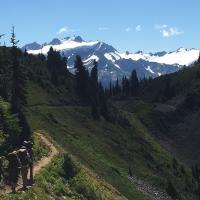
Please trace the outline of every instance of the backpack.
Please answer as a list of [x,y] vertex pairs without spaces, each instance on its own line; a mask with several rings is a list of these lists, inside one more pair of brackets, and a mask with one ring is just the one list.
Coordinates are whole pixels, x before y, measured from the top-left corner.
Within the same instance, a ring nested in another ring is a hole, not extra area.
[[20,168],[21,167],[21,163],[18,156],[16,152],[13,152],[9,154],[8,157],[9,164],[8,168],[11,168],[9,169],[14,168]]
[[19,155],[20,162],[21,160],[21,165],[24,166],[28,165],[30,162],[30,157],[28,151],[25,149],[20,149],[19,152],[18,156]]

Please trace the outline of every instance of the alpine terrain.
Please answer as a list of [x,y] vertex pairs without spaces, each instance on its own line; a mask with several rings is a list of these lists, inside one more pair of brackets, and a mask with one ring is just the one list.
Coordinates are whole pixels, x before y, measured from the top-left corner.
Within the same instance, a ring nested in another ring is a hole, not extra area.
[[130,77],[132,71],[135,69],[140,79],[152,77],[154,78],[164,74],[175,72],[179,70],[185,66],[188,66],[198,59],[199,53],[199,49],[188,49],[180,48],[175,51],[171,52],[167,52],[145,53],[141,51],[134,53],[127,52],[123,53],[118,52],[114,47],[103,42],[99,41],[85,41],[79,36],[72,37],[68,37],[63,39],[54,38],[50,43],[39,44],[35,42],[26,45],[22,47],[22,51],[26,49],[28,53],[35,54],[41,54],[47,55],[48,50],[51,46],[56,50],[61,52],[61,55],[66,57],[68,60],[68,69],[74,74],[74,62],[76,55],[80,55],[87,69],[91,70],[94,58],[98,63],[98,75],[99,79],[103,84],[105,86],[109,86],[110,81],[115,82],[117,79],[122,80],[123,76]]

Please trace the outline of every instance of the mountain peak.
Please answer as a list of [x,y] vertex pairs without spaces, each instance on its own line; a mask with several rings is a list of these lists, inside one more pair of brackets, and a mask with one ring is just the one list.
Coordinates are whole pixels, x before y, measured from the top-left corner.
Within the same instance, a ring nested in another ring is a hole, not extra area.
[[63,39],[65,40],[69,40],[77,42],[83,42],[84,41],[81,36],[73,36],[71,37],[67,37]]
[[51,45],[58,45],[62,43],[60,39],[56,38],[55,38],[48,44]]
[[41,49],[42,45],[40,45],[40,44],[36,42],[32,42],[32,43],[27,44],[22,47],[23,52],[26,48],[27,51],[32,50],[37,50]]
[[181,47],[177,49],[176,52],[181,52],[188,51],[188,49]]

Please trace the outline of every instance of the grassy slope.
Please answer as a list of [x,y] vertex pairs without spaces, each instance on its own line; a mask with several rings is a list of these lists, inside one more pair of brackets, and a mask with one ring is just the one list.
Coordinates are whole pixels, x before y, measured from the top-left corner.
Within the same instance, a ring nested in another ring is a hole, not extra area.
[[15,200],[19,199],[23,200],[32,199],[42,200],[47,199],[45,200],[56,199],[65,199],[70,200],[74,199],[79,200],[95,199],[110,200],[116,199],[123,200],[127,199],[123,196],[110,185],[106,183],[95,174],[82,165],[80,165],[75,161],[71,159],[68,161],[68,165],[73,167],[74,171],[76,168],[76,174],[72,177],[70,179],[65,176],[64,167],[64,157],[62,152],[61,154],[55,157],[49,165],[40,171],[40,172],[36,177],[36,185],[28,190],[27,192],[19,193],[16,195],[14,194],[6,195],[0,198],[3,200]]
[[173,159],[166,151],[162,149],[160,145],[153,140],[148,131],[141,123],[135,115],[130,113],[125,113],[131,122],[131,128],[123,128],[115,123],[115,125],[102,120],[98,122],[93,120],[90,114],[90,110],[86,108],[74,106],[59,106],[55,103],[56,99],[31,82],[27,91],[28,103],[27,112],[27,116],[33,130],[38,129],[46,129],[56,141],[88,167],[96,172],[108,182],[110,183],[124,195],[129,199],[146,199],[145,196],[136,190],[135,186],[130,183],[127,177],[129,167],[132,168],[133,174],[149,182],[162,188],[166,188],[167,178],[169,178],[173,181],[179,192],[182,192],[182,199],[196,199],[190,193],[192,182],[189,172],[180,169],[184,168],[179,163],[174,166]]

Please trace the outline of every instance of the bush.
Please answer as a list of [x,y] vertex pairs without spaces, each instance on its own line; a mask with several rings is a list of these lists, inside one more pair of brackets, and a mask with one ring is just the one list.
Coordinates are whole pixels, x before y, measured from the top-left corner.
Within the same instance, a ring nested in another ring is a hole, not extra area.
[[69,179],[73,177],[77,174],[78,170],[77,168],[70,157],[66,154],[64,154],[64,161],[63,165],[64,173],[65,173],[64,175],[66,179]]
[[168,181],[168,185],[166,191],[172,198],[177,199],[179,198],[179,195],[175,187],[170,179]]

